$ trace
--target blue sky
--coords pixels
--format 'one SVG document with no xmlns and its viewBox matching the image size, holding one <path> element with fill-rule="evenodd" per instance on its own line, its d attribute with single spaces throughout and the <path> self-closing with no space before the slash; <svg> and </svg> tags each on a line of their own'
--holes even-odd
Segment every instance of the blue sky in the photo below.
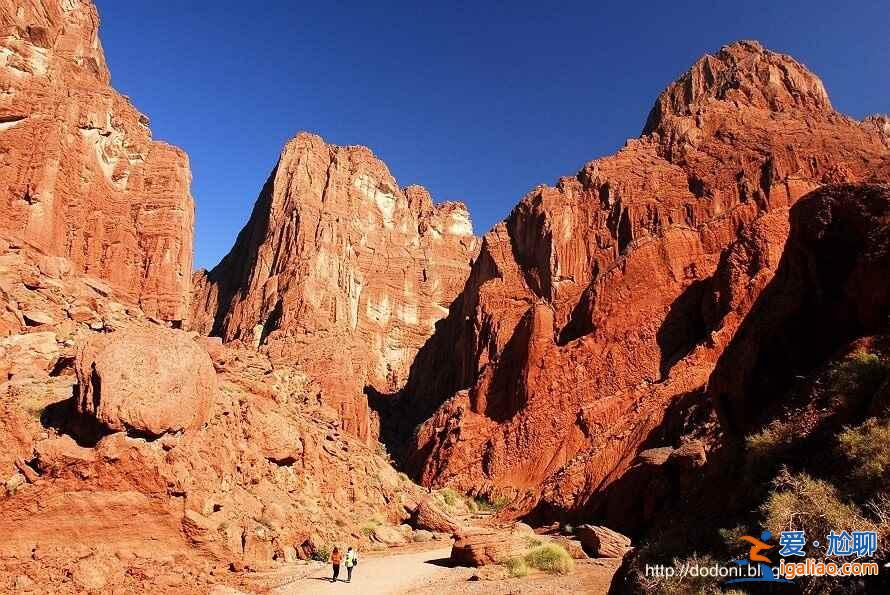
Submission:
<svg viewBox="0 0 890 595">
<path fill-rule="evenodd" d="M 151 118 L 154 136 L 182 147 L 190 154 L 197 211 L 195 267 L 212 267 L 230 249 L 285 141 L 301 130 L 314 131 L 335 144 L 366 144 L 387 163 L 400 184 L 421 183 L 439 200 L 457 199 L 467 202 L 478 234 L 502 219 L 529 188 L 575 173 L 588 160 L 614 152 L 628 138 L 638 135 L 656 95 L 700 56 L 736 39 L 758 39 L 771 49 L 791 54 L 822 77 L 836 108 L 855 117 L 890 111 L 890 13 L 885 2 L 630 2 L 333 2 L 194 0 L 97 0 L 102 22 L 100 31 L 115 86 Z"/>
</svg>

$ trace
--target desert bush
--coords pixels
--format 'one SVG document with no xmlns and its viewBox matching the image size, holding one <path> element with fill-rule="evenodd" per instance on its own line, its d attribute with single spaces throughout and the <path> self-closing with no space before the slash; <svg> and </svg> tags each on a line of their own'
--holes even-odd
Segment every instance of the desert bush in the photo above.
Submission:
<svg viewBox="0 0 890 595">
<path fill-rule="evenodd" d="M 311 557 L 312 560 L 326 562 L 329 560 L 331 552 L 331 547 L 324 545 L 314 547 Z"/>
<path fill-rule="evenodd" d="M 852 476 L 856 479 L 872 485 L 878 484 L 885 480 L 890 472 L 890 422 L 878 420 L 877 418 L 870 418 L 858 426 L 845 429 L 839 436 L 839 450 L 851 462 Z"/>
<path fill-rule="evenodd" d="M 487 496 L 475 496 L 475 497 L 468 499 L 468 506 L 471 511 L 496 512 L 501 510 L 510 504 L 510 499 L 506 497 L 498 496 L 491 498 Z"/>
<path fill-rule="evenodd" d="M 360 528 L 360 531 L 367 537 L 371 536 L 374 533 L 375 529 L 383 524 L 381 520 L 376 517 L 372 517 L 363 523 Z"/>
<path fill-rule="evenodd" d="M 510 577 L 526 577 L 529 571 L 528 566 L 522 557 L 516 556 L 505 560 L 502 564 L 506 569 Z"/>
<path fill-rule="evenodd" d="M 574 562 L 566 550 L 561 546 L 554 544 L 543 544 L 532 549 L 525 554 L 524 559 L 526 564 L 530 567 L 552 574 L 569 574 L 574 568 Z"/>
<path fill-rule="evenodd" d="M 835 486 L 825 481 L 813 478 L 805 473 L 792 474 L 783 468 L 773 482 L 773 488 L 766 500 L 761 506 L 765 527 L 776 535 L 785 530 L 804 530 L 807 536 L 823 536 L 834 530 L 867 530 L 873 526 L 855 505 L 844 502 Z"/>
<path fill-rule="evenodd" d="M 775 420 L 756 433 L 750 435 L 746 437 L 746 448 L 748 453 L 757 460 L 770 459 L 774 457 L 790 445 L 795 436 L 783 422 Z"/>
<path fill-rule="evenodd" d="M 439 496 L 445 504 L 452 507 L 457 505 L 461 497 L 454 489 L 447 487 L 439 491 L 438 494 Z"/>
<path fill-rule="evenodd" d="M 855 404 L 872 395 L 890 373 L 890 361 L 878 355 L 864 351 L 857 351 L 833 366 L 829 371 L 825 380 L 825 387 L 833 393 L 835 402 L 843 404 Z"/>
<path fill-rule="evenodd" d="M 685 566 L 712 567 L 718 563 L 710 556 L 694 553 L 687 557 L 672 559 L 672 565 L 676 570 L 672 576 L 646 576 L 638 571 L 637 582 L 642 591 L 655 595 L 684 595 L 688 594 L 717 595 L 723 593 L 721 586 L 725 579 L 717 577 L 688 574 L 684 577 L 679 569 Z"/>
<path fill-rule="evenodd" d="M 523 537 L 527 548 L 532 548 L 537 547 L 545 543 L 539 538 L 535 536 L 528 535 Z"/>
</svg>

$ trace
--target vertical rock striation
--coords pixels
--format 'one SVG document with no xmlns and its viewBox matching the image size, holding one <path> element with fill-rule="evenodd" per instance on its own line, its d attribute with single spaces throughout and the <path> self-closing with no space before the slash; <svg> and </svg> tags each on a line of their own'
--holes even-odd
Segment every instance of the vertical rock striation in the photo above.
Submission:
<svg viewBox="0 0 890 595">
<path fill-rule="evenodd" d="M 110 76 L 98 36 L 98 18 L 94 5 L 84 0 L 33 0 L 26 3 L 0 0 L 0 229 L 20 234 L 26 241 L 47 252 L 68 257 L 83 272 L 109 281 L 128 299 L 139 304 L 147 314 L 171 321 L 183 320 L 187 316 L 190 287 L 194 209 L 189 190 L 190 172 L 186 153 L 164 143 L 152 141 L 147 118 L 110 86 Z"/>
<path fill-rule="evenodd" d="M 196 330 L 258 346 L 276 361 L 297 365 L 322 384 L 321 401 L 337 409 L 347 429 L 364 438 L 377 435 L 363 391 L 372 396 L 397 392 L 406 382 L 412 361 L 463 286 L 478 245 L 465 205 L 451 202 L 434 205 L 428 192 L 418 185 L 401 189 L 384 164 L 363 146 L 331 147 L 317 136 L 303 132 L 289 142 L 259 196 L 250 219 L 229 254 L 212 271 L 195 274 L 194 323 Z"/>
</svg>

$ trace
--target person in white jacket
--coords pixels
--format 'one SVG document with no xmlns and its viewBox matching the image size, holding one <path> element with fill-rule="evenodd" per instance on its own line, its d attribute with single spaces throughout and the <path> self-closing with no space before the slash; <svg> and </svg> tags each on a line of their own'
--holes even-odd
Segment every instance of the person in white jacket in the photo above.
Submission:
<svg viewBox="0 0 890 595">
<path fill-rule="evenodd" d="M 353 569 L 358 563 L 358 558 L 357 551 L 351 547 L 349 547 L 345 556 L 345 564 L 347 571 L 347 582 L 351 582 L 351 578 Z"/>
</svg>

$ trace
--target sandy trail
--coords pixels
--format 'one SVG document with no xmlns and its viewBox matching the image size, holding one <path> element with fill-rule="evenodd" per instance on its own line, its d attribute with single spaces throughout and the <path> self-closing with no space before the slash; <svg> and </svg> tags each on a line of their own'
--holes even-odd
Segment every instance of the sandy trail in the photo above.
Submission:
<svg viewBox="0 0 890 595">
<path fill-rule="evenodd" d="M 360 559 L 359 565 L 354 569 L 351 583 L 346 583 L 346 569 L 342 564 L 338 583 L 329 583 L 332 572 L 330 564 L 305 578 L 272 591 L 277 595 L 324 594 L 337 594 L 344 593 L 383 595 L 399 595 L 449 577 L 449 573 L 453 574 L 454 570 L 445 566 L 451 551 L 450 547 L 407 553 L 376 557 L 366 556 Z"/>
</svg>

